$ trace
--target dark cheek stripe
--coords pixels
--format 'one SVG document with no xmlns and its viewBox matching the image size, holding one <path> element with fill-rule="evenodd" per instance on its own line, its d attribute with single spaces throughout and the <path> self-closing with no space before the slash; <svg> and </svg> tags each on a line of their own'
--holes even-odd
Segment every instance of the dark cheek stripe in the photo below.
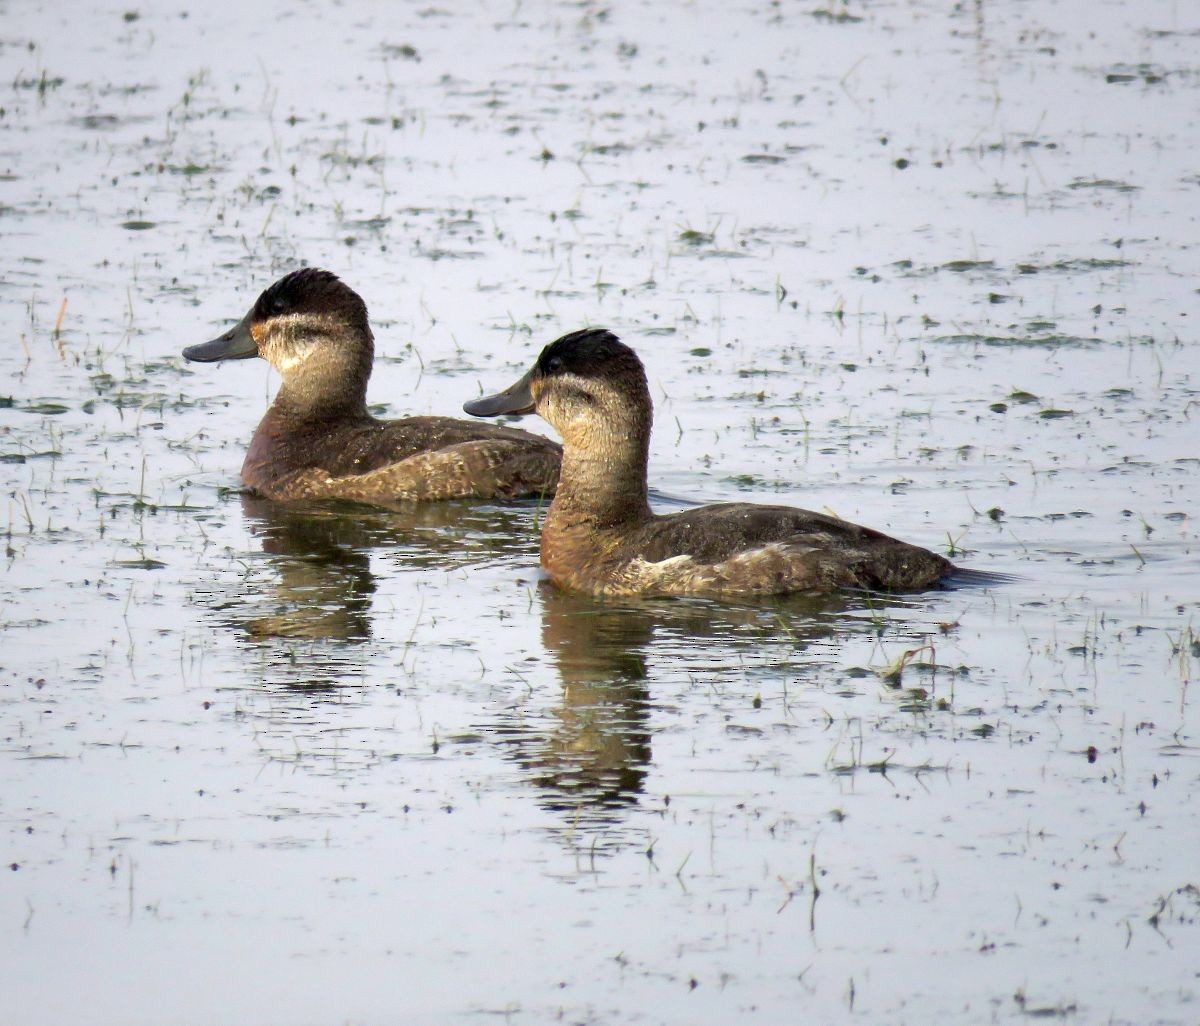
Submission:
<svg viewBox="0 0 1200 1026">
<path fill-rule="evenodd" d="M 593 405 L 595 401 L 593 396 L 589 393 L 579 388 L 567 385 L 561 389 L 561 397 L 563 401 L 568 403 L 573 402 L 589 406 Z"/>
</svg>

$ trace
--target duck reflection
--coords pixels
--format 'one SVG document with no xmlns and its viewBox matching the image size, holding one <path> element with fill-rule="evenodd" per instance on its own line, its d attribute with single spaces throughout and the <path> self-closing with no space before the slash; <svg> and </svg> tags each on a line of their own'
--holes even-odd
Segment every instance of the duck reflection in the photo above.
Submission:
<svg viewBox="0 0 1200 1026">
<path fill-rule="evenodd" d="M 532 782 L 543 791 L 543 804 L 553 809 L 618 808 L 635 801 L 643 786 L 651 751 L 645 650 L 653 637 L 654 620 L 648 604 L 640 608 L 636 603 L 609 605 L 589 597 L 568 593 L 543 582 L 538 591 L 542 607 L 542 640 L 560 675 L 562 688 L 546 716 L 534 725 L 500 730 L 514 744 L 519 762 L 533 771 Z"/>
<path fill-rule="evenodd" d="M 677 690 L 743 676 L 747 662 L 783 674 L 797 673 L 797 656 L 812 643 L 850 632 L 872 632 L 880 599 L 844 593 L 810 600 L 797 596 L 772 604 L 736 605 L 706 599 L 600 598 L 563 591 L 545 581 L 534 589 L 534 616 L 540 613 L 542 646 L 561 686 L 531 688 L 529 699 L 489 716 L 483 732 L 519 764 L 540 805 L 562 815 L 564 842 L 572 849 L 617 850 L 631 844 L 629 810 L 643 799 L 652 765 L 654 732 L 668 719 Z M 458 503 L 427 504 L 394 510 L 327 504 L 298 506 L 242 496 L 244 521 L 263 552 L 237 557 L 246 570 L 210 601 L 217 620 L 236 632 L 264 687 L 241 700 L 265 724 L 264 739 L 279 732 L 281 754 L 295 735 L 306 755 L 338 768 L 347 758 L 325 706 L 371 703 L 360 682 L 395 656 L 397 642 L 374 610 L 378 574 L 471 567 L 509 556 L 530 567 L 537 560 L 537 504 L 497 507 Z"/>
<path fill-rule="evenodd" d="M 453 569 L 512 553 L 536 554 L 536 503 L 499 507 L 468 503 L 433 503 L 385 509 L 342 503 L 282 504 L 247 494 L 240 498 L 248 530 L 259 542 L 266 560 L 246 559 L 247 572 L 237 580 L 237 594 L 225 596 L 217 603 L 220 621 L 235 630 L 263 656 L 263 683 L 291 690 L 310 691 L 333 690 L 354 682 L 368 657 L 362 646 L 373 638 L 372 600 L 378 588 L 371 561 L 383 554 L 410 569 Z"/>
<path fill-rule="evenodd" d="M 376 585 L 370 569 L 369 543 L 371 527 L 336 510 L 299 510 L 246 495 L 243 499 L 243 511 L 252 534 L 259 538 L 264 553 L 277 558 L 272 561 L 276 579 L 272 612 L 247 616 L 241 624 L 248 636 L 255 639 L 276 638 L 334 639 L 360 643 L 372 636 L 369 612 Z"/>
<path fill-rule="evenodd" d="M 512 711 L 496 729 L 540 791 L 543 806 L 569 815 L 569 834 L 591 833 L 593 850 L 621 846 L 616 833 L 626 810 L 642 797 L 651 764 L 655 708 L 670 701 L 659 685 L 686 659 L 708 660 L 698 652 L 717 653 L 718 665 L 738 665 L 739 654 L 748 648 L 776 647 L 784 659 L 846 627 L 842 614 L 864 605 L 852 596 L 826 596 L 819 599 L 792 598 L 774 605 L 738 606 L 698 599 L 604 599 L 563 591 L 544 581 L 538 590 L 542 616 L 542 641 L 561 678 L 561 692 L 539 716 L 524 708 Z M 655 673 L 654 665 L 673 668 L 665 673 Z M 720 669 L 695 665 L 698 673 Z"/>
</svg>

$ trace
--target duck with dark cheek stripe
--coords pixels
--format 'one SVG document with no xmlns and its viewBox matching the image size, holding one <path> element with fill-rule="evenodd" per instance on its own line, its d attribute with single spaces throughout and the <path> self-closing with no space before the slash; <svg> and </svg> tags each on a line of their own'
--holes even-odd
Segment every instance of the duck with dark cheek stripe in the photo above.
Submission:
<svg viewBox="0 0 1200 1026">
<path fill-rule="evenodd" d="M 568 334 L 545 348 L 533 368 L 506 391 L 464 404 L 465 412 L 478 416 L 538 413 L 562 435 L 564 450 L 560 485 L 542 526 L 541 563 L 556 585 L 599 595 L 703 595 L 749 597 L 798 593 L 825 593 L 844 588 L 895 591 L 930 590 L 955 579 L 978 583 L 1003 577 L 962 570 L 937 554 L 838 518 L 791 507 L 726 502 L 664 516 L 653 515 L 647 499 L 647 462 L 653 409 L 643 367 L 637 355 L 607 330 L 591 329 Z"/>
<path fill-rule="evenodd" d="M 374 504 L 452 499 L 500 499 L 551 494 L 557 483 L 561 450 L 553 441 L 521 430 L 444 417 L 422 416 L 386 421 L 377 420 L 367 411 L 366 392 L 373 361 L 373 338 L 364 301 L 333 274 L 308 267 L 285 276 L 262 293 L 245 318 L 218 338 L 183 350 L 188 361 L 209 362 L 264 357 L 284 379 L 277 396 L 253 435 L 241 472 L 242 483 L 259 494 L 275 500 L 344 499 Z"/>
</svg>

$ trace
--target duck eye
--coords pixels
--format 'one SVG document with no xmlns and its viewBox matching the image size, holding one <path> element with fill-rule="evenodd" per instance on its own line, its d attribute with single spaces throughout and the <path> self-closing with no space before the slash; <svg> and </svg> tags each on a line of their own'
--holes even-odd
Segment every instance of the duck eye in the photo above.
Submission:
<svg viewBox="0 0 1200 1026">
<path fill-rule="evenodd" d="M 276 315 L 281 314 L 286 311 L 288 304 L 285 298 L 280 295 L 273 296 L 269 303 L 269 310 L 271 314 Z"/>
<path fill-rule="evenodd" d="M 563 365 L 562 357 L 554 356 L 547 362 L 547 369 L 550 373 L 554 373 L 562 369 Z"/>
</svg>

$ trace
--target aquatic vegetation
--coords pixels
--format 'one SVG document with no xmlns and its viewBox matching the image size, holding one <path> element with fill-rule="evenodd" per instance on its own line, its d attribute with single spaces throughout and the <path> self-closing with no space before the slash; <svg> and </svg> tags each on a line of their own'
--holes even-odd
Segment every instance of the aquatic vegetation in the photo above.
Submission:
<svg viewBox="0 0 1200 1026">
<path fill-rule="evenodd" d="M 272 3 L 131 9 L 9 5 L 0 55 L 0 225 L 6 245 L 0 431 L 5 490 L 0 676 L 5 1016 L 15 1022 L 539 1021 L 704 1023 L 818 1021 L 1191 1023 L 1195 1016 L 1198 636 L 1195 273 L 1196 23 L 1186 4 L 1090 5 L 1030 4 L 519 4 L 296 10 Z M 178 351 L 226 326 L 231 303 L 306 262 L 342 272 L 381 316 L 372 409 L 442 414 L 528 364 L 545 341 L 578 327 L 604 324 L 633 341 L 647 364 L 657 417 L 650 467 L 656 509 L 738 498 L 822 509 L 1019 576 L 1000 590 L 773 604 L 578 601 L 538 581 L 539 504 L 382 511 L 344 505 L 282 512 L 241 496 L 235 470 L 273 386 L 268 374 L 196 373 Z"/>
</svg>

